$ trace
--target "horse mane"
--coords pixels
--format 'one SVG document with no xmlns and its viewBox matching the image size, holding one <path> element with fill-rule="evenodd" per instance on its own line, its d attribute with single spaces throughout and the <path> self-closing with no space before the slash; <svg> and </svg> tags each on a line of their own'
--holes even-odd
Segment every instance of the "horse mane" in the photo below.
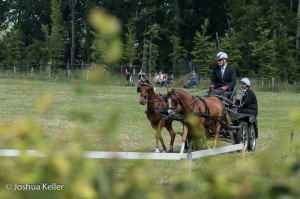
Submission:
<svg viewBox="0 0 300 199">
<path fill-rule="evenodd" d="M 144 82 L 151 85 L 150 81 L 147 79 L 145 79 Z"/>
<path fill-rule="evenodd" d="M 190 94 L 184 90 L 181 89 L 171 88 L 171 90 L 167 92 L 170 93 L 175 93 L 176 91 L 183 92 L 186 94 Z"/>
<path fill-rule="evenodd" d="M 141 81 L 141 85 L 145 84 L 146 85 L 151 85 L 149 86 L 153 87 L 151 83 L 148 79 L 144 79 L 146 80 Z"/>
</svg>

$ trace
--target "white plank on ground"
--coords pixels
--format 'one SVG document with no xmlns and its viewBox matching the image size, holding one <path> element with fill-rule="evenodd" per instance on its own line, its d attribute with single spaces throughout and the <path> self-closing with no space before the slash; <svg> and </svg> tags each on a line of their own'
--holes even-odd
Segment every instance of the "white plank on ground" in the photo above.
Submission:
<svg viewBox="0 0 300 199">
<path fill-rule="evenodd" d="M 173 160 L 188 159 L 189 153 L 182 153 L 184 154 L 176 153 L 157 153 L 135 152 L 117 152 L 97 151 L 86 151 L 82 153 L 84 158 L 95 159 L 108 159 L 112 158 L 125 159 L 142 159 L 165 160 Z M 202 157 L 226 153 L 243 149 L 243 144 L 235 144 L 237 145 L 232 145 L 221 147 L 204 150 L 192 152 L 190 154 L 192 159 L 200 158 Z M 31 156 L 40 157 L 45 157 L 45 154 L 37 150 L 27 150 L 23 151 L 14 149 L 0 149 L 0 156 L 13 157 L 20 156 L 22 152 L 27 154 Z M 58 155 L 64 155 L 68 153 L 56 151 Z"/>
</svg>

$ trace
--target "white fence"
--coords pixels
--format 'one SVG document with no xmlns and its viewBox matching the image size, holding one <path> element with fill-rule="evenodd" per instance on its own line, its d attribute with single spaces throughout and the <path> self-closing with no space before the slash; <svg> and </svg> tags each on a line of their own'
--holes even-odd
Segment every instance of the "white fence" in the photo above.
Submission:
<svg viewBox="0 0 300 199">
<path fill-rule="evenodd" d="M 190 173 L 192 170 L 192 160 L 198 158 L 225 153 L 241 150 L 243 151 L 243 144 L 235 144 L 237 145 L 232 145 L 221 147 L 204 150 L 187 153 L 179 154 L 181 153 L 156 153 L 134 152 L 116 152 L 94 151 L 87 151 L 83 153 L 83 158 L 96 159 L 109 159 L 113 158 L 124 159 L 144 159 L 151 160 L 149 159 L 156 160 L 176 160 L 187 159 L 189 164 L 188 169 Z M 2 149 L 0 152 L 0 156 L 9 157 L 15 157 L 20 155 L 22 151 L 14 149 Z M 46 155 L 39 151 L 35 150 L 27 150 L 25 151 L 29 156 L 42 157 Z M 64 152 L 58 152 L 57 155 L 62 155 L 67 154 Z"/>
</svg>

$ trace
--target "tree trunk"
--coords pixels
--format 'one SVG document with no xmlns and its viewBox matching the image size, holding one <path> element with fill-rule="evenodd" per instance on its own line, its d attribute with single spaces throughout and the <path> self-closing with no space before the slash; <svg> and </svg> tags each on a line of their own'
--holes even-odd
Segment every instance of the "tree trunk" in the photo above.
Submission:
<svg viewBox="0 0 300 199">
<path fill-rule="evenodd" d="M 75 20 L 76 22 L 75 15 L 75 6 L 77 2 L 77 0 L 71 0 L 70 4 L 71 18 L 71 22 L 72 28 L 71 33 L 72 37 L 71 42 L 71 58 L 70 62 L 71 68 L 72 70 L 75 62 L 75 56 L 76 40 L 76 33 Z"/>
<path fill-rule="evenodd" d="M 297 15 L 297 26 L 296 41 L 296 49 L 297 51 L 296 55 L 296 59 L 299 59 L 300 55 L 299 50 L 300 52 L 300 0 L 298 0 L 298 4 Z"/>
<path fill-rule="evenodd" d="M 144 68 L 145 70 L 146 66 L 147 52 L 146 40 L 144 37 L 143 46 L 143 51 L 142 64 L 142 68 Z"/>
</svg>

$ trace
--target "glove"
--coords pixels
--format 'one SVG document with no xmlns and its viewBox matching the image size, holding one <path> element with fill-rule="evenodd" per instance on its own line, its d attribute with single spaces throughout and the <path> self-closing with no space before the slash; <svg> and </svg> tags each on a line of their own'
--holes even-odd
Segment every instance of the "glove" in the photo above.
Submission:
<svg viewBox="0 0 300 199">
<path fill-rule="evenodd" d="M 209 90 L 212 91 L 214 90 L 214 85 L 210 85 L 212 86 L 209 86 Z"/>
<path fill-rule="evenodd" d="M 228 90 L 228 87 L 227 86 L 223 86 L 222 85 L 221 90 L 224 91 Z"/>
</svg>

